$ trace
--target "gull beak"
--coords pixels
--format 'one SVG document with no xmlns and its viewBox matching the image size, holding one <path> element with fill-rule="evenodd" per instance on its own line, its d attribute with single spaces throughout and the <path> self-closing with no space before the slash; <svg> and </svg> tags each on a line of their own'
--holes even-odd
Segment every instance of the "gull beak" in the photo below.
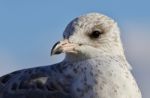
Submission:
<svg viewBox="0 0 150 98">
<path fill-rule="evenodd" d="M 69 39 L 66 39 L 62 41 L 59 41 L 55 44 L 54 45 L 52 49 L 51 50 L 51 55 L 54 55 L 64 53 L 75 53 L 76 55 L 77 51 L 75 51 L 75 49 L 77 46 L 77 44 L 71 43 L 67 40 Z"/>
</svg>

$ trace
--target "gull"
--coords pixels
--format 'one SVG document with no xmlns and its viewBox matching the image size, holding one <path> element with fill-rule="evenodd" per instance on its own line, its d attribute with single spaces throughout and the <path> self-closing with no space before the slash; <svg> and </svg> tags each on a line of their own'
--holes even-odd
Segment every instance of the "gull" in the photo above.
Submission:
<svg viewBox="0 0 150 98">
<path fill-rule="evenodd" d="M 120 32 L 119 28 L 117 24 L 114 20 L 107 16 L 99 13 L 89 13 L 78 17 L 74 19 L 69 23 L 64 31 L 63 36 L 63 40 L 56 43 L 51 50 L 51 55 L 57 55 L 65 52 L 65 57 L 63 61 L 52 65 L 44 66 L 33 68 L 25 69 L 13 72 L 9 74 L 5 75 L 0 78 L 0 98 L 142 98 L 142 96 L 138 86 L 131 72 L 131 67 L 126 59 L 123 48 L 120 36 Z"/>
</svg>

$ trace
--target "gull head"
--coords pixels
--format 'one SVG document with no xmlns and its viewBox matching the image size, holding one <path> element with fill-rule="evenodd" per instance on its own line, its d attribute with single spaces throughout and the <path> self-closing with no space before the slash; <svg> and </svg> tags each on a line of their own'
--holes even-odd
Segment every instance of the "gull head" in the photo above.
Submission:
<svg viewBox="0 0 150 98">
<path fill-rule="evenodd" d="M 64 53 L 66 54 L 66 58 L 88 58 L 95 57 L 103 55 L 124 55 L 124 54 L 121 41 L 120 38 L 120 32 L 117 24 L 114 20 L 107 16 L 99 13 L 88 13 L 90 14 L 83 15 L 76 18 L 71 21 L 67 26 L 64 31 L 63 35 L 63 39 L 62 41 L 58 41 L 53 47 L 51 51 L 51 55 L 57 54 Z"/>
</svg>

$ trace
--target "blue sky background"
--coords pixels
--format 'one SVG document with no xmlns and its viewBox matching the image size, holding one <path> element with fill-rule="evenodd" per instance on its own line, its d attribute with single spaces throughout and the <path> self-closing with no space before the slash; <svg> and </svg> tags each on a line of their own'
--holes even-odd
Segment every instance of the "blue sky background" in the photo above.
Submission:
<svg viewBox="0 0 150 98">
<path fill-rule="evenodd" d="M 141 89 L 143 94 L 143 98 L 150 98 L 150 76 L 149 78 L 150 70 L 150 51 L 149 53 L 150 47 L 150 5 L 149 7 L 150 1 L 148 0 L 89 0 L 0 0 L 0 76 L 18 69 L 33 67 L 38 66 L 51 64 L 62 60 L 63 55 L 60 56 L 50 57 L 50 50 L 54 43 L 58 40 L 62 39 L 62 33 L 64 29 L 68 22 L 77 16 L 87 13 L 92 12 L 96 12 L 103 13 L 115 19 L 118 23 L 121 29 L 122 35 L 121 35 L 124 45 L 125 51 L 129 61 L 133 67 L 133 72 Z"/>
</svg>

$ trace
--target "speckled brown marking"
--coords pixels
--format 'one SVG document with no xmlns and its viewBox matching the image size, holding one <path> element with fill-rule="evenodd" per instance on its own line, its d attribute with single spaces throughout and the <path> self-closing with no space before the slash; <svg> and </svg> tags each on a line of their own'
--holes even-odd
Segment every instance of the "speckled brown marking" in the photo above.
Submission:
<svg viewBox="0 0 150 98">
<path fill-rule="evenodd" d="M 7 75 L 3 77 L 0 81 L 3 85 L 4 84 L 8 82 L 11 77 L 11 75 Z"/>
<path fill-rule="evenodd" d="M 87 67 L 84 67 L 84 70 L 87 70 Z"/>
<path fill-rule="evenodd" d="M 91 71 L 90 70 L 90 75 L 93 76 L 93 72 Z"/>
<path fill-rule="evenodd" d="M 98 67 L 98 65 L 95 66 Z"/>
<path fill-rule="evenodd" d="M 103 84 L 107 84 L 107 82 L 106 81 L 102 81 Z"/>
<path fill-rule="evenodd" d="M 87 82 L 87 78 L 88 77 L 84 76 L 84 82 Z"/>
<path fill-rule="evenodd" d="M 17 83 L 13 83 L 11 89 L 13 91 L 17 90 L 18 84 Z"/>
<path fill-rule="evenodd" d="M 97 84 L 98 84 L 98 80 L 94 80 L 94 83 Z"/>
<path fill-rule="evenodd" d="M 74 98 L 86 98 L 86 96 L 89 98 L 106 98 L 110 97 L 115 98 L 129 98 L 131 95 L 131 98 L 141 98 L 140 92 L 138 93 L 138 87 L 135 82 L 130 71 L 126 66 L 128 65 L 126 60 L 124 54 L 120 38 L 120 33 L 119 29 L 117 25 L 113 20 L 106 16 L 96 13 L 92 13 L 79 17 L 70 22 L 66 28 L 64 32 L 64 37 L 72 43 L 80 44 L 75 48 L 82 47 L 78 49 L 74 49 L 80 52 L 75 55 L 71 53 L 66 53 L 66 59 L 60 63 L 54 64 L 47 67 L 42 67 L 34 68 L 23 70 L 18 73 L 11 74 L 2 81 L 2 78 L 0 78 L 0 98 Z M 101 36 L 97 38 L 99 39 L 91 40 L 87 35 L 94 31 L 95 30 L 102 31 L 105 33 Z M 127 71 L 130 79 L 127 79 L 125 75 L 126 75 L 125 71 Z M 49 80 L 45 80 L 43 77 L 47 78 Z M 111 73 L 114 73 L 112 78 Z M 82 88 L 80 90 L 75 88 Z M 74 70 L 75 67 L 78 70 Z M 74 97 L 71 97 L 73 93 Z M 118 85 L 118 88 L 115 86 Z M 103 72 L 101 75 L 101 71 Z"/>
<path fill-rule="evenodd" d="M 117 89 L 114 89 L 114 92 L 117 93 Z"/>
<path fill-rule="evenodd" d="M 78 92 L 79 92 L 83 91 L 79 88 L 76 88 L 77 93 Z"/>
<path fill-rule="evenodd" d="M 98 77 L 99 76 L 97 72 L 96 74 L 93 75 L 96 77 Z"/>
<path fill-rule="evenodd" d="M 77 73 L 79 71 L 75 68 L 73 69 L 74 73 Z"/>
<path fill-rule="evenodd" d="M 98 69 L 98 73 L 100 74 L 104 74 L 103 73 L 102 71 Z"/>
<path fill-rule="evenodd" d="M 103 88 L 104 87 L 100 86 L 100 89 L 103 90 Z"/>
</svg>

